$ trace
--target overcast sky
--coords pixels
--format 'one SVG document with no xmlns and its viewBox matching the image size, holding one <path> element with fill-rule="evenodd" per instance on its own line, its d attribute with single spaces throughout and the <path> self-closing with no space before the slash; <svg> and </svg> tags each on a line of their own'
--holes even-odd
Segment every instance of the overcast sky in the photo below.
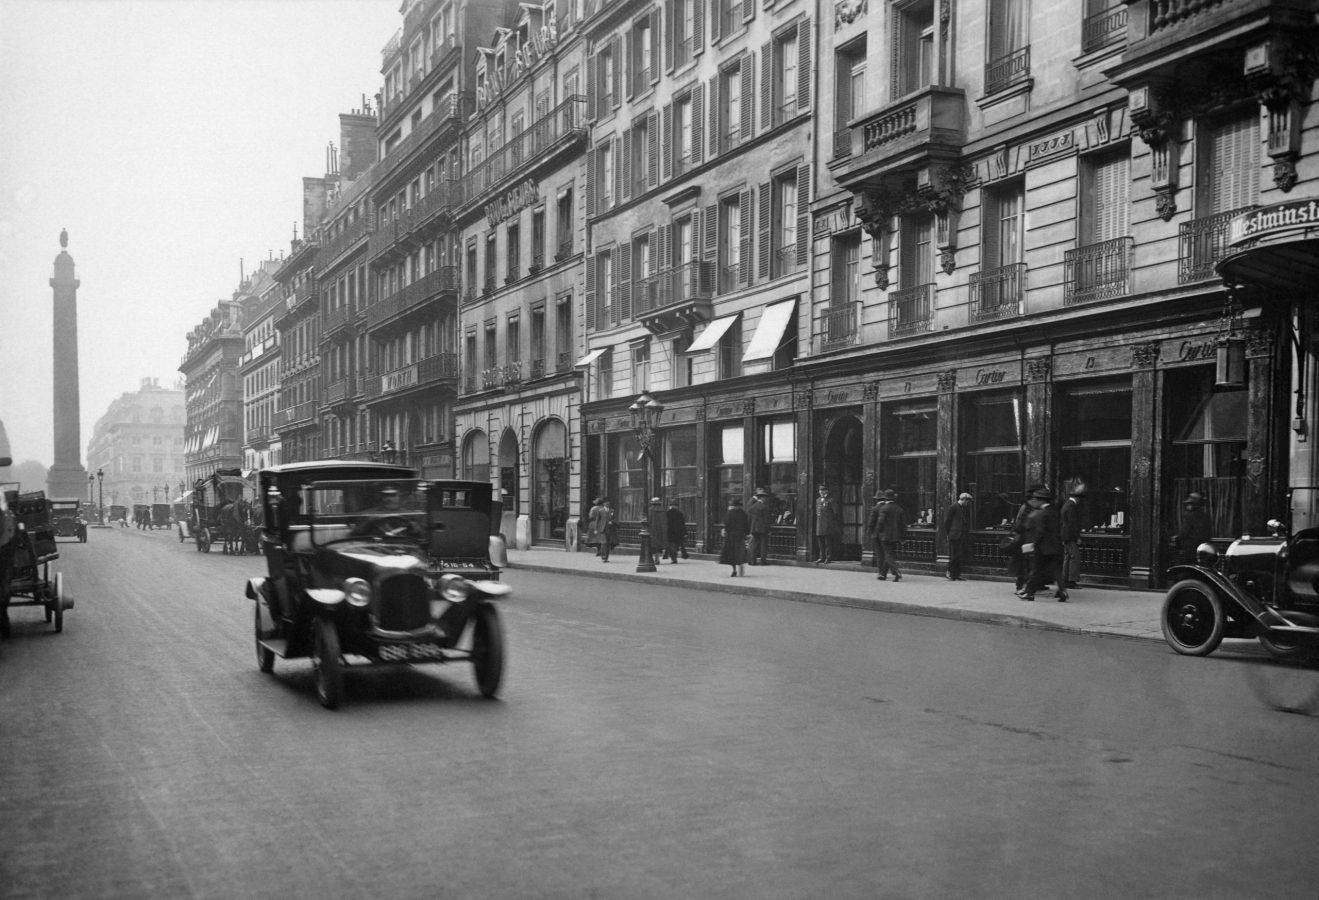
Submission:
<svg viewBox="0 0 1319 900">
<path fill-rule="evenodd" d="M 288 252 L 294 222 L 301 223 L 301 177 L 324 175 L 326 146 L 339 138 L 338 117 L 380 90 L 380 51 L 402 23 L 398 0 L 0 0 L 0 412 L 15 460 L 53 461 L 51 275 L 61 229 L 66 227 L 79 281 L 78 304 L 82 463 L 93 425 L 113 400 L 148 376 L 173 385 L 189 331 L 238 286 L 241 258 L 250 274 L 257 260 Z"/>
</svg>

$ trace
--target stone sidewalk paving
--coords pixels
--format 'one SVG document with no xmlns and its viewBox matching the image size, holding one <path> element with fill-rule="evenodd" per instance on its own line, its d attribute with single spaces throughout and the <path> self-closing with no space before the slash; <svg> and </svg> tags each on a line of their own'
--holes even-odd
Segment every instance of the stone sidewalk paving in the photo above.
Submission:
<svg viewBox="0 0 1319 900">
<path fill-rule="evenodd" d="M 781 598 L 795 601 L 868 608 L 882 611 L 1069 632 L 1162 640 L 1159 617 L 1163 596 L 1160 592 L 1088 587 L 1071 590 L 1069 603 L 1057 603 L 1051 591 L 1040 594 L 1033 603 L 1016 598 L 1010 581 L 971 580 L 952 582 L 941 576 L 919 573 L 904 574 L 902 582 L 877 581 L 873 569 L 864 569 L 858 564 L 746 566 L 745 577 L 730 578 L 728 566 L 696 557 L 676 563 L 658 562 L 654 573 L 636 573 L 637 555 L 615 552 L 606 564 L 589 551 L 571 552 L 553 546 L 508 551 L 510 570 L 570 573 L 619 581 L 643 581 L 674 586 L 699 585 L 702 589 Z"/>
</svg>

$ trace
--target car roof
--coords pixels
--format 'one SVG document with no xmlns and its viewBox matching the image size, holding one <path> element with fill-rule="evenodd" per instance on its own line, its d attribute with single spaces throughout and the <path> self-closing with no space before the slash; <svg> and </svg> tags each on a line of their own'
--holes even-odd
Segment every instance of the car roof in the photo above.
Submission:
<svg viewBox="0 0 1319 900">
<path fill-rule="evenodd" d="M 309 475 L 330 479 L 346 475 L 362 475 L 401 478 L 418 478 L 417 471 L 409 467 L 368 461 L 346 460 L 321 460 L 289 463 L 262 469 L 260 478 L 276 477 L 288 475 L 303 476 L 303 480 L 311 480 L 304 477 Z"/>
</svg>

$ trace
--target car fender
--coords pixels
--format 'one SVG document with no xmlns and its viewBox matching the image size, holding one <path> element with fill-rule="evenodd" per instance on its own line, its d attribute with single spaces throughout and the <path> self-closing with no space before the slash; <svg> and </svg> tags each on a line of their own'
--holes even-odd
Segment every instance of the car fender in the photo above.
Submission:
<svg viewBox="0 0 1319 900">
<path fill-rule="evenodd" d="M 498 599 L 507 596 L 512 590 L 510 586 L 501 582 L 490 580 L 474 580 L 468 582 L 470 596 L 488 599 Z"/>
<path fill-rule="evenodd" d="M 1167 572 L 1174 582 L 1187 578 L 1195 579 L 1203 582 L 1215 589 L 1220 599 L 1230 605 L 1232 611 L 1237 611 L 1264 627 L 1288 624 L 1273 608 L 1264 605 L 1252 595 L 1244 591 L 1221 572 L 1198 565 L 1183 564 L 1171 567 Z"/>
<path fill-rule="evenodd" d="M 304 593 L 313 603 L 330 610 L 346 600 L 346 595 L 342 590 L 327 588 L 308 588 Z"/>
<path fill-rule="evenodd" d="M 489 535 L 488 546 L 488 553 L 490 562 L 495 566 L 502 569 L 508 567 L 507 544 L 502 534 Z"/>
</svg>

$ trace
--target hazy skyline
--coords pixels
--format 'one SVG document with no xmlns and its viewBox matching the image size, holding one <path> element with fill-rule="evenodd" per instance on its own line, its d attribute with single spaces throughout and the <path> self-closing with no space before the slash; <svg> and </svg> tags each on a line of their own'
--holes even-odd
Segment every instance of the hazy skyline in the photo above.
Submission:
<svg viewBox="0 0 1319 900">
<path fill-rule="evenodd" d="M 381 50 L 402 24 L 398 0 L 0 0 L 0 360 L 0 412 L 15 460 L 53 460 L 51 276 L 61 229 L 67 229 L 77 275 L 82 463 L 94 424 L 113 400 L 148 377 L 173 386 L 192 329 L 239 285 L 241 264 L 249 275 L 260 260 L 288 252 L 295 222 L 301 237 L 303 177 L 324 175 L 327 144 L 339 142 L 339 114 L 357 109 L 381 88 Z"/>
</svg>

